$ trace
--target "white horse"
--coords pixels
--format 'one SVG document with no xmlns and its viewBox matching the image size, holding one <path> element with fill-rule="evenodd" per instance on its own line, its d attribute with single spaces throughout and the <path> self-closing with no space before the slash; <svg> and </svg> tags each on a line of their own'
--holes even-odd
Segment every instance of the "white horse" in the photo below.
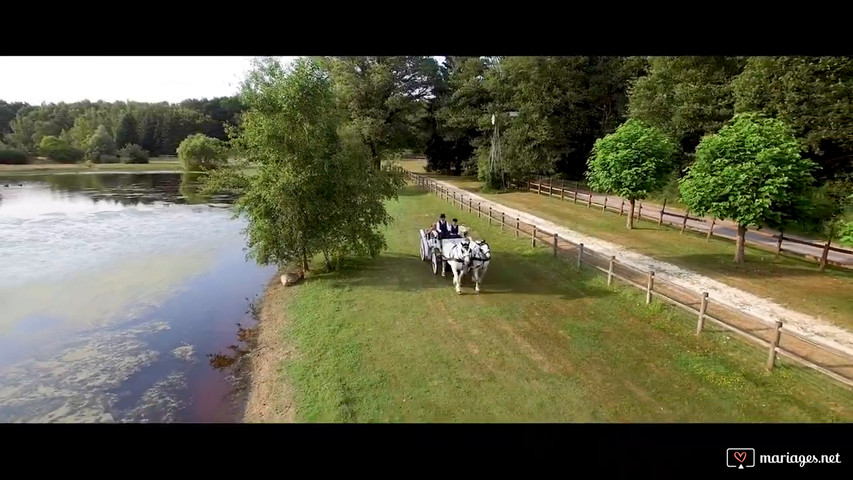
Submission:
<svg viewBox="0 0 853 480">
<path fill-rule="evenodd" d="M 485 240 L 475 241 L 470 249 L 471 253 L 471 263 L 468 269 L 472 275 L 472 279 L 475 284 L 475 289 L 476 293 L 480 293 L 480 285 L 482 282 L 488 269 L 491 257 L 490 247 Z"/>
<path fill-rule="evenodd" d="M 446 242 L 442 244 L 442 253 L 445 261 L 450 267 L 454 277 L 454 285 L 458 294 L 461 294 L 461 282 L 462 278 L 470 266 L 472 261 L 471 254 L 470 243 L 467 238 L 460 242 Z M 445 270 L 442 264 L 442 276 L 445 276 Z"/>
</svg>

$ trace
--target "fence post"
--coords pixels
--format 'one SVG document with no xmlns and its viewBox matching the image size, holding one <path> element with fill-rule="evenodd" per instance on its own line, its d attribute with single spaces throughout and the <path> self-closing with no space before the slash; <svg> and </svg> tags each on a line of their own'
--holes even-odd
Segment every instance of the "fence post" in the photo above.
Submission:
<svg viewBox="0 0 853 480">
<path fill-rule="evenodd" d="M 588 193 L 588 197 L 587 206 L 589 208 L 591 207 L 592 197 L 592 192 Z"/>
<path fill-rule="evenodd" d="M 701 302 L 698 319 L 697 329 L 696 333 L 697 335 L 702 331 L 704 323 L 704 319 L 707 308 L 708 302 L 708 292 L 703 292 Z"/>
<path fill-rule="evenodd" d="M 624 199 L 625 198 L 621 199 L 620 210 L 619 215 L 622 216 L 624 212 Z"/>
<path fill-rule="evenodd" d="M 540 177 L 537 182 L 537 195 L 541 195 L 541 189 L 542 181 Z"/>
<path fill-rule="evenodd" d="M 665 196 L 663 203 L 660 214 L 659 221 L 658 225 L 662 225 L 662 223 L 663 217 L 665 213 L 665 210 L 667 199 Z"/>
<path fill-rule="evenodd" d="M 712 218 L 712 222 L 709 228 L 708 232 L 706 236 L 706 241 L 709 241 L 712 235 L 713 235 L 713 231 L 715 224 L 715 218 L 716 217 Z"/>
<path fill-rule="evenodd" d="M 562 201 L 564 198 L 564 190 L 565 190 L 561 181 L 560 192 L 560 200 Z"/>
<path fill-rule="evenodd" d="M 553 255 L 556 259 L 557 256 L 558 242 L 558 234 L 556 233 L 554 233 L 553 250 Z"/>
<path fill-rule="evenodd" d="M 647 289 L 646 296 L 646 304 L 650 304 L 652 296 L 652 292 L 653 288 L 655 272 L 654 271 L 650 271 L 648 275 Z"/>
<path fill-rule="evenodd" d="M 686 224 L 689 216 L 689 209 L 686 210 L 682 226 L 680 233 L 683 234 L 686 228 Z"/>
<path fill-rule="evenodd" d="M 777 243 L 775 255 L 778 256 L 780 255 L 781 249 L 782 244 L 784 235 L 782 230 L 780 230 Z"/>
<path fill-rule="evenodd" d="M 615 256 L 611 256 L 609 262 L 608 272 L 607 283 L 608 286 L 611 286 L 612 282 L 614 264 L 615 260 Z"/>
<path fill-rule="evenodd" d="M 515 234 L 516 237 L 519 237 L 520 225 L 519 217 L 516 217 L 516 221 Z"/>
<path fill-rule="evenodd" d="M 783 325 L 782 321 L 777 320 L 775 327 L 775 332 L 773 340 L 770 347 L 766 368 L 768 370 L 772 370 L 775 365 L 776 351 L 780 339 L 781 331 L 780 331 Z"/>
<path fill-rule="evenodd" d="M 579 246 L 578 250 L 577 267 L 579 269 L 581 268 L 582 260 L 582 256 L 584 248 L 584 247 L 583 243 L 580 243 Z"/>
<path fill-rule="evenodd" d="M 456 193 L 455 191 L 451 193 L 453 194 L 452 198 L 452 205 L 455 209 L 456 205 Z"/>
<path fill-rule="evenodd" d="M 605 195 L 603 206 L 603 211 L 606 211 L 607 203 L 607 198 Z"/>
<path fill-rule="evenodd" d="M 574 193 L 574 197 L 573 200 L 575 204 L 577 203 L 578 191 L 576 188 L 573 193 Z"/>
<path fill-rule="evenodd" d="M 549 197 L 551 197 L 553 193 L 552 184 L 553 186 L 553 179 L 551 178 L 549 178 L 549 187 L 548 185 L 549 191 Z"/>
<path fill-rule="evenodd" d="M 501 212 L 501 227 L 500 225 L 501 231 L 502 231 L 504 227 L 505 223 L 505 216 L 504 212 Z"/>
<path fill-rule="evenodd" d="M 820 266 L 819 270 L 824 271 L 827 264 L 827 260 L 831 241 L 832 240 L 828 239 L 824 247 L 822 255 L 820 261 Z"/>
<path fill-rule="evenodd" d="M 472 211 L 472 200 L 469 196 L 469 202 L 468 209 L 470 214 Z"/>
<path fill-rule="evenodd" d="M 489 206 L 489 225 L 493 224 L 492 223 L 492 208 L 493 207 Z"/>
<path fill-rule="evenodd" d="M 532 246 L 535 247 L 536 247 L 536 237 L 537 227 L 534 225 L 533 224 L 531 239 L 532 237 Z"/>
<path fill-rule="evenodd" d="M 638 201 L 637 219 L 637 221 L 641 220 L 642 202 L 641 200 L 639 203 Z"/>
</svg>

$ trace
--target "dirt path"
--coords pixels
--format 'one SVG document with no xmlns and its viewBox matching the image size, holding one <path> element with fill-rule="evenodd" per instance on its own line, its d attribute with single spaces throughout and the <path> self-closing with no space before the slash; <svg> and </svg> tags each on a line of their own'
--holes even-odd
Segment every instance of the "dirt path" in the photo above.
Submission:
<svg viewBox="0 0 853 480">
<path fill-rule="evenodd" d="M 582 243 L 588 248 L 607 256 L 615 256 L 622 263 L 644 271 L 654 269 L 657 278 L 664 278 L 674 284 L 695 292 L 707 291 L 712 301 L 732 307 L 755 316 L 771 326 L 776 319 L 784 321 L 785 329 L 853 356 L 853 332 L 844 329 L 811 316 L 788 309 L 770 300 L 745 292 L 689 270 L 632 251 L 617 244 L 608 242 L 571 230 L 539 217 L 501 204 L 456 187 L 449 183 L 432 179 L 451 191 L 475 199 L 485 207 L 492 206 L 524 221 L 538 226 L 547 231 L 557 233 L 563 238 L 576 243 Z"/>
</svg>

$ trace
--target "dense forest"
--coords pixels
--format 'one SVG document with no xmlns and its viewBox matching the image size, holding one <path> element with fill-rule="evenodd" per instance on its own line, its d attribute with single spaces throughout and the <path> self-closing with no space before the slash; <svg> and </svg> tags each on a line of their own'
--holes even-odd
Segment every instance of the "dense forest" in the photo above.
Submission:
<svg viewBox="0 0 853 480">
<path fill-rule="evenodd" d="M 52 136 L 65 140 L 74 147 L 84 150 L 88 141 L 100 126 L 104 126 L 118 150 L 129 144 L 139 145 L 153 156 L 174 155 L 179 144 L 190 135 L 200 133 L 223 140 L 227 139 L 226 124 L 238 125 L 243 107 L 238 97 L 221 97 L 212 99 L 189 99 L 178 104 L 126 102 L 90 102 L 64 103 L 33 106 L 18 102 L 10 103 L 0 100 L 0 133 L 5 144 L 33 155 L 38 154 L 43 137 Z"/>
<path fill-rule="evenodd" d="M 718 134 L 742 115 L 755 115 L 781 122 L 779 128 L 792 134 L 806 164 L 810 225 L 798 225 L 803 229 L 825 230 L 829 222 L 849 214 L 853 166 L 853 59 L 846 57 L 623 57 L 597 56 L 551 57 L 445 57 L 441 64 L 433 57 L 312 57 L 333 83 L 336 106 L 366 147 L 373 165 L 405 150 L 426 154 L 430 171 L 486 176 L 494 128 L 500 129 L 503 176 L 516 180 L 538 174 L 580 180 L 588 176 L 595 142 L 613 133 L 630 119 L 636 120 L 636 138 L 657 138 L 641 133 L 644 125 L 666 136 L 676 146 L 663 188 L 675 193 L 696 158 L 702 139 Z M 0 132 L 5 148 L 38 154 L 45 137 L 56 143 L 55 137 L 81 150 L 95 139 L 108 146 L 138 145 L 152 155 L 174 155 L 181 141 L 196 133 L 227 141 L 229 124 L 237 126 L 245 109 L 240 96 L 167 103 L 84 102 L 35 106 L 0 101 Z M 778 217 L 804 218 L 804 209 L 794 212 L 792 203 Z M 781 185 L 777 198 L 792 191 Z"/>
</svg>

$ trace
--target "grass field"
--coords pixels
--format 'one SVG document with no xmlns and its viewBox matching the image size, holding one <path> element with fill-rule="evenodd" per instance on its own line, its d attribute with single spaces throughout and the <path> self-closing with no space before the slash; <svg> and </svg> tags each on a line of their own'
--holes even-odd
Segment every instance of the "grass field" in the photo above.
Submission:
<svg viewBox="0 0 853 480">
<path fill-rule="evenodd" d="M 630 232 L 625 227 L 625 218 L 616 214 L 557 199 L 521 191 L 496 194 L 483 193 L 479 182 L 471 178 L 430 175 L 434 178 L 452 183 L 456 186 L 516 209 L 528 212 L 576 231 L 624 246 L 642 254 L 680 266 L 743 290 L 772 300 L 780 304 L 853 330 L 853 270 L 830 267 L 820 273 L 814 263 L 786 256 L 777 257 L 771 252 L 746 246 L 747 263 L 739 264 L 732 262 L 735 246 L 733 242 L 717 238 L 706 241 L 705 235 L 688 231 L 682 234 L 676 229 L 645 220 L 635 222 L 635 230 Z M 420 165 L 414 162 L 403 162 L 406 168 L 417 170 Z"/>
<path fill-rule="evenodd" d="M 389 249 L 376 259 L 353 261 L 341 272 L 312 275 L 301 285 L 288 289 L 272 283 L 264 299 L 262 329 L 272 340 L 252 368 L 265 372 L 266 397 L 254 401 L 268 412 L 292 405 L 291 418 L 297 421 L 330 422 L 557 421 L 562 422 L 736 422 L 759 421 L 837 422 L 853 420 L 853 392 L 809 370 L 780 361 L 780 366 L 770 374 L 763 369 L 767 351 L 713 329 L 694 336 L 695 318 L 659 304 L 646 305 L 641 293 L 622 287 L 607 287 L 603 276 L 554 260 L 547 249 L 532 250 L 527 241 L 515 238 L 427 194 L 408 187 L 388 208 L 397 221 L 385 230 Z M 474 294 L 470 280 L 463 284 L 463 296 L 455 294 L 451 279 L 433 275 L 427 263 L 420 261 L 418 229 L 428 225 L 440 211 L 456 217 L 491 244 L 494 258 L 480 295 Z"/>
</svg>

